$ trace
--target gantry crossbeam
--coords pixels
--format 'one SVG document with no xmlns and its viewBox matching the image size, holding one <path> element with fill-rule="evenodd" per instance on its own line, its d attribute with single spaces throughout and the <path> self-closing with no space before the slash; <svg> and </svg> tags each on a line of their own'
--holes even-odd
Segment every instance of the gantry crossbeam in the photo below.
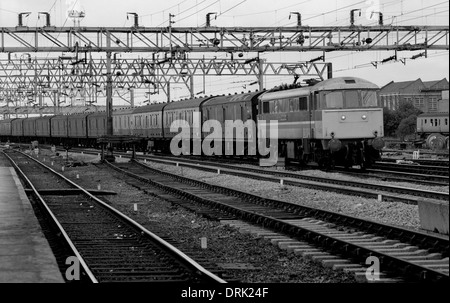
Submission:
<svg viewBox="0 0 450 303">
<path fill-rule="evenodd" d="M 289 27 L 164 27 L 159 28 L 139 27 L 81 27 L 77 28 L 69 27 L 8 27 L 0 28 L 0 52 L 156 52 L 246 52 L 297 51 L 325 51 L 414 50 L 430 49 L 439 50 L 449 50 L 448 43 L 449 26 L 389 26 L 363 26 L 311 27 L 307 26 Z"/>
</svg>

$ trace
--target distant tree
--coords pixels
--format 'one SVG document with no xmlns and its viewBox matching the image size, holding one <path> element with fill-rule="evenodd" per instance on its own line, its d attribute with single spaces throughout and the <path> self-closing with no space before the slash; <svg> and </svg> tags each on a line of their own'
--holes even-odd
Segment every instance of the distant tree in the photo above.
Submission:
<svg viewBox="0 0 450 303">
<path fill-rule="evenodd" d="M 384 108 L 383 109 L 384 131 L 384 135 L 387 136 L 391 136 L 395 135 L 395 133 L 401 121 L 401 119 L 397 112 L 398 111 L 392 111 L 386 107 Z"/>
<path fill-rule="evenodd" d="M 416 130 L 416 126 L 417 116 L 415 115 L 411 115 L 401 120 L 396 132 L 397 136 L 403 141 L 407 135 L 411 135 L 415 134 Z"/>
<path fill-rule="evenodd" d="M 422 111 L 414 106 L 411 102 L 401 101 L 397 110 L 396 110 L 400 118 L 400 120 L 407 118 L 412 115 L 416 117 L 422 113 Z"/>
<path fill-rule="evenodd" d="M 416 108 L 413 104 L 409 102 L 401 101 L 397 110 L 394 111 L 387 108 L 383 109 L 384 128 L 384 132 L 385 136 L 399 136 L 403 140 L 406 135 L 414 134 L 416 130 L 416 124 L 417 116 L 423 112 L 421 110 Z"/>
</svg>

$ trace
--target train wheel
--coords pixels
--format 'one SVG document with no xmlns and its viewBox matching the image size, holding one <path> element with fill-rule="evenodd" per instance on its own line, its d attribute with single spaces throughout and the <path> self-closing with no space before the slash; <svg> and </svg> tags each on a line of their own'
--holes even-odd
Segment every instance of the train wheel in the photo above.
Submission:
<svg viewBox="0 0 450 303">
<path fill-rule="evenodd" d="M 438 150 L 443 149 L 446 144 L 445 143 L 445 137 L 438 133 L 434 133 L 430 135 L 429 135 L 426 141 L 429 148 L 433 150 Z"/>
</svg>

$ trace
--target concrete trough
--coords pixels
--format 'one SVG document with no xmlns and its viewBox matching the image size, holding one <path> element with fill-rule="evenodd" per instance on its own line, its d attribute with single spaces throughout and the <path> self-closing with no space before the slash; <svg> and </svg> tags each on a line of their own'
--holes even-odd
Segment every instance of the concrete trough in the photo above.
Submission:
<svg viewBox="0 0 450 303">
<path fill-rule="evenodd" d="M 426 230 L 443 234 L 449 235 L 449 202 L 429 200 L 425 199 L 419 199 L 418 201 L 419 215 L 421 227 Z"/>
</svg>

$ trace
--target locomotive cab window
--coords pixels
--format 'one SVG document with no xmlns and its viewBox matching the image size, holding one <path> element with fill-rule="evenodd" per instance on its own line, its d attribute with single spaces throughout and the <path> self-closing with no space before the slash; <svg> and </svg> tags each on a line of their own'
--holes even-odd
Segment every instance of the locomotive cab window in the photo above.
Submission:
<svg viewBox="0 0 450 303">
<path fill-rule="evenodd" d="M 307 97 L 300 97 L 299 100 L 299 109 L 300 111 L 304 111 L 308 110 L 308 101 Z"/>
<path fill-rule="evenodd" d="M 361 91 L 361 97 L 362 107 L 375 107 L 379 106 L 378 103 L 377 92 L 375 91 Z"/>
<path fill-rule="evenodd" d="M 345 91 L 345 107 L 348 108 L 354 108 L 359 107 L 359 96 L 358 91 Z"/>
<path fill-rule="evenodd" d="M 325 107 L 328 108 L 343 108 L 344 104 L 344 102 L 343 95 L 341 91 L 332 91 L 330 92 L 325 92 L 323 96 L 325 100 Z"/>
<path fill-rule="evenodd" d="M 266 114 L 270 112 L 270 107 L 269 102 L 263 102 L 262 106 L 263 108 L 263 114 Z"/>
</svg>

